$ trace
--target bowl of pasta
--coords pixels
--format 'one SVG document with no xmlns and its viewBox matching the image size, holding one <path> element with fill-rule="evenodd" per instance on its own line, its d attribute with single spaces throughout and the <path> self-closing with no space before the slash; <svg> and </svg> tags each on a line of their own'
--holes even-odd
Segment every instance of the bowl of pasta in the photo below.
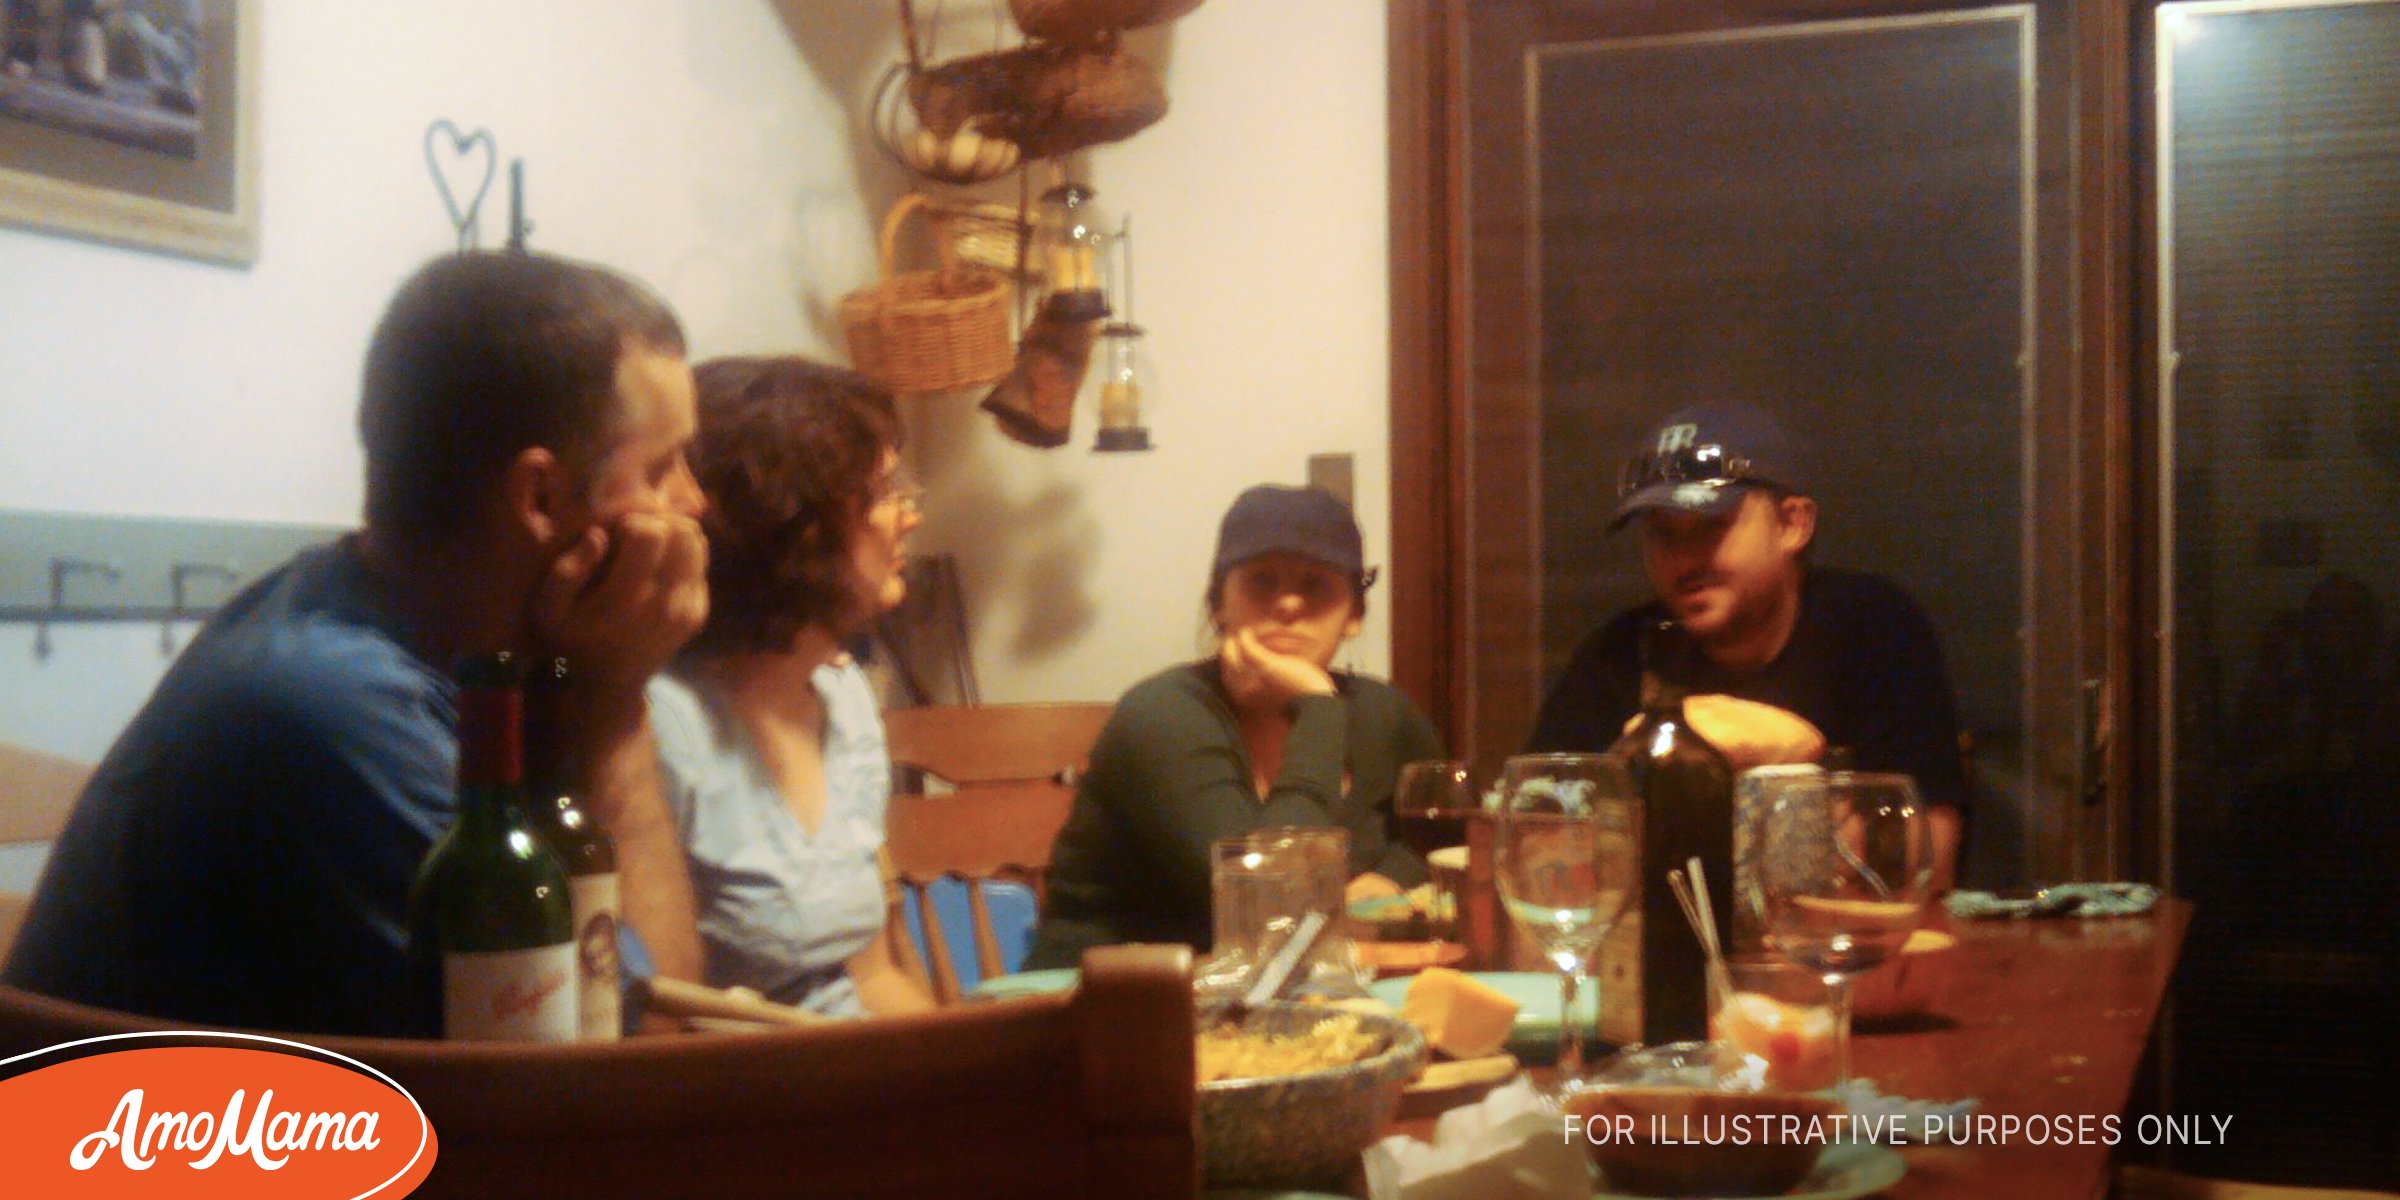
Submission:
<svg viewBox="0 0 2400 1200">
<path fill-rule="evenodd" d="M 1361 1152 L 1385 1130 L 1406 1083 L 1423 1065 L 1428 1048 L 1416 1027 L 1394 1016 L 1294 1002 L 1275 1002 L 1242 1009 L 1226 1005 L 1203 1006 L 1197 1017 L 1199 1139 L 1209 1187 L 1336 1188 L 1357 1168 Z"/>
</svg>

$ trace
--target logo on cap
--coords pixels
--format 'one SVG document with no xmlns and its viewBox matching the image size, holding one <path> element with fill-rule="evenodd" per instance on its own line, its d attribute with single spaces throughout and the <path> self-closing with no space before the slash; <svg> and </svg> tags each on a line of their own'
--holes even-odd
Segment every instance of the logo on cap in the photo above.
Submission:
<svg viewBox="0 0 2400 1200">
<path fill-rule="evenodd" d="M 1687 483 L 1677 487 L 1671 495 L 1671 502 L 1680 507 L 1689 508 L 1701 508 L 1713 502 L 1718 496 L 1718 485 L 1714 483 Z"/>
<path fill-rule="evenodd" d="M 1675 424 L 1663 428 L 1659 433 L 1655 451 L 1660 454 L 1667 454 L 1690 447 L 1696 442 L 1699 427 L 1695 424 Z"/>
</svg>

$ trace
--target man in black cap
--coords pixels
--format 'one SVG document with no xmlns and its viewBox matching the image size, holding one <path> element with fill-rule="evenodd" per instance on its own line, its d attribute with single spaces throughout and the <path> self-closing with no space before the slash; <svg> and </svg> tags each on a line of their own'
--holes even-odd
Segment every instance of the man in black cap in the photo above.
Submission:
<svg viewBox="0 0 2400 1200">
<path fill-rule="evenodd" d="M 1811 565 L 1807 553 L 1816 528 L 1817 506 L 1807 493 L 1801 448 L 1771 417 L 1745 406 L 1726 404 L 1685 408 L 1657 426 L 1625 466 L 1612 530 L 1633 522 L 1656 599 L 1619 615 L 1584 640 L 1544 701 L 1528 748 L 1535 751 L 1599 751 L 1611 746 L 1641 707 L 1643 637 L 1652 636 L 1651 669 L 1691 690 L 1687 716 L 1695 730 L 1725 751 L 1738 767 L 1813 759 L 1828 745 L 1848 748 L 1857 769 L 1910 773 L 1936 810 L 1934 828 L 1940 883 L 1947 884 L 1967 795 L 1952 695 L 1931 621 L 1905 591 L 1878 576 Z"/>
</svg>

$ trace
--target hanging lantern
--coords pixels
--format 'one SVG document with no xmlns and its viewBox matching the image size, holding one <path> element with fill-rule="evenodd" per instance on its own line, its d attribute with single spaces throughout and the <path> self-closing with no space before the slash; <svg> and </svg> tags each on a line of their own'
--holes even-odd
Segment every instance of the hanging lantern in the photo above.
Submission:
<svg viewBox="0 0 2400 1200">
<path fill-rule="evenodd" d="M 1128 213 L 1111 241 L 1116 265 L 1122 273 L 1118 294 L 1124 303 L 1124 318 L 1101 327 L 1098 348 L 1098 369 L 1091 373 L 1097 389 L 1098 430 L 1093 448 L 1096 452 L 1146 451 L 1152 448 L 1149 431 L 1142 423 L 1143 405 L 1157 400 L 1149 359 L 1141 346 L 1147 331 L 1134 320 L 1134 290 L 1131 219 Z"/>
<path fill-rule="evenodd" d="M 1040 227 L 1044 236 L 1047 294 L 1043 311 L 1054 319 L 1069 321 L 1099 320 L 1112 312 L 1105 288 L 1109 242 L 1090 188 L 1070 182 L 1046 191 L 1041 199 Z"/>
<path fill-rule="evenodd" d="M 1093 375 L 1097 381 L 1099 425 L 1093 449 L 1100 452 L 1145 451 L 1152 448 L 1149 431 L 1142 424 L 1143 397 L 1154 393 L 1148 360 L 1141 350 L 1144 328 L 1127 322 L 1113 322 L 1100 329 L 1099 368 Z"/>
</svg>

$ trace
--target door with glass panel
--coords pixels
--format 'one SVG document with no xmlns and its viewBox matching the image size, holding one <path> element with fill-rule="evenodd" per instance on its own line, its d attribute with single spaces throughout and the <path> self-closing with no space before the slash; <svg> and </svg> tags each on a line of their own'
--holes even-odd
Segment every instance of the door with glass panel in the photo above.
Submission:
<svg viewBox="0 0 2400 1200">
<path fill-rule="evenodd" d="M 2079 516 L 2090 485 L 2077 458 L 2072 292 L 2069 36 L 2063 3 L 1978 6 L 1878 3 L 1577 4 L 1501 0 L 1445 7 L 1463 130 L 1450 144 L 1467 199 L 1456 243 L 1466 278 L 1452 323 L 1458 400 L 1440 435 L 1458 506 L 1442 515 L 1454 552 L 1445 670 L 1429 676 L 1456 737 L 1487 762 L 1516 750 L 1546 687 L 1587 632 L 1649 593 L 1630 534 L 1607 532 L 1620 465 L 1640 433 L 1674 408 L 1735 399 L 1769 411 L 1808 444 L 1820 514 L 1814 562 L 1875 572 L 1901 583 L 1934 618 L 1956 694 L 1976 788 L 1966 878 L 1995 885 L 2073 872 L 2077 854 L 2105 855 L 2103 811 L 2082 806 L 2079 681 L 2091 674 L 2083 612 L 2098 582 L 2078 572 Z M 1410 467 L 1411 430 L 1396 419 L 1396 473 Z M 1405 585 L 1412 545 L 1396 545 Z"/>
<path fill-rule="evenodd" d="M 2390 1075 L 2400 1059 L 2392 1007 L 2400 970 L 2393 924 L 2400 915 L 2400 3 L 2162 3 L 2155 12 L 2157 305 L 2158 616 L 2167 649 L 2157 679 L 2159 786 L 2154 796 L 2164 880 L 2198 906 L 2166 1020 L 2162 1082 L 2174 1110 L 2231 1115 L 2231 1136 L 2173 1152 L 2175 1166 L 2211 1175 L 2357 1186 L 2400 1187 Z"/>
</svg>

